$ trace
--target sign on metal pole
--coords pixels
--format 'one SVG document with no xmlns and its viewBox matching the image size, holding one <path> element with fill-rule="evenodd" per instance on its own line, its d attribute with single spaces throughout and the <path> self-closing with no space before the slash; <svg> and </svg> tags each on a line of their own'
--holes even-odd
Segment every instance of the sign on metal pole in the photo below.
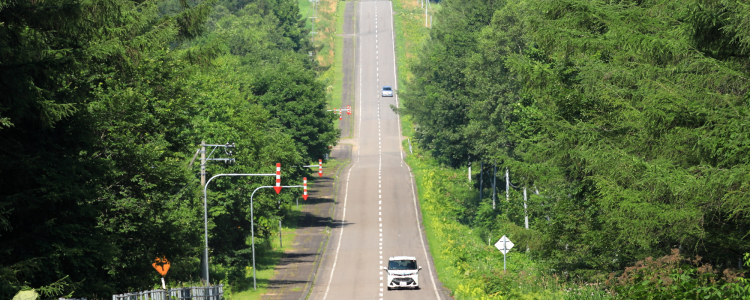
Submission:
<svg viewBox="0 0 750 300">
<path fill-rule="evenodd" d="M 157 257 L 152 265 L 160 275 L 162 275 L 161 281 L 163 290 L 164 289 L 166 289 L 165 284 L 164 275 L 165 277 L 170 267 L 170 262 L 166 259 L 165 255 L 161 257 Z"/>
<path fill-rule="evenodd" d="M 495 243 L 495 247 L 503 253 L 504 257 L 504 271 L 506 268 L 506 254 L 513 248 L 514 244 L 504 235 Z"/>
</svg>

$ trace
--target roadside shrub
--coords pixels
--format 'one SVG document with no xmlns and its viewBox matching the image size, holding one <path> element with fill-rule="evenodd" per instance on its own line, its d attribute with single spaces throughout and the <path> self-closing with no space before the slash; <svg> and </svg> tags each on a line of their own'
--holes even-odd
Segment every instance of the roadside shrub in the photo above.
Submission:
<svg viewBox="0 0 750 300">
<path fill-rule="evenodd" d="M 642 261 L 638 261 L 634 266 L 626 268 L 622 275 L 618 276 L 611 274 L 607 284 L 615 294 L 617 299 L 719 299 L 750 299 L 750 291 L 747 279 L 743 278 L 744 274 L 732 269 L 726 269 L 720 272 L 711 265 L 701 262 L 701 257 L 697 256 L 693 259 L 685 258 L 681 256 L 678 249 L 673 249 L 671 255 L 655 259 L 649 257 Z"/>
</svg>

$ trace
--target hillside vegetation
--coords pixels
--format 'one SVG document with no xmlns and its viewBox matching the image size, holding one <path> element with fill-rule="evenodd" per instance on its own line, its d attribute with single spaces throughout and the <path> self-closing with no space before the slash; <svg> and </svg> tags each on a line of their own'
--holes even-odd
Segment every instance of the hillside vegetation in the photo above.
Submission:
<svg viewBox="0 0 750 300">
<path fill-rule="evenodd" d="M 167 279 L 169 286 L 199 282 L 199 257 L 203 250 L 203 191 L 200 185 L 199 159 L 190 164 L 202 140 L 210 144 L 236 143 L 235 163 L 208 162 L 208 177 L 222 173 L 274 173 L 276 163 L 282 163 L 282 184 L 299 184 L 309 170 L 297 167 L 322 158 L 340 134 L 333 126 L 334 115 L 326 111 L 325 85 L 316 79 L 315 64 L 307 54 L 312 48 L 296 0 L 183 0 L 109 1 L 52 0 L 48 1 L 0 1 L 0 183 L 0 299 L 10 299 L 20 290 L 35 288 L 46 299 L 67 296 L 109 300 L 112 294 L 152 288 L 160 279 L 150 265 L 156 257 L 164 255 L 173 263 Z M 219 178 L 208 186 L 209 234 L 212 284 L 232 282 L 233 278 L 243 278 L 250 260 L 250 192 L 260 185 L 273 185 L 273 177 Z M 299 191 L 284 191 L 278 196 L 268 188 L 254 196 L 257 243 L 266 243 Z M 230 158 L 221 147 L 205 154 L 215 158 Z"/>
<path fill-rule="evenodd" d="M 417 145 L 442 166 L 463 169 L 470 163 L 474 171 L 473 185 L 461 188 L 435 176 L 421 187 L 444 197 L 450 213 L 440 213 L 445 222 L 434 227 L 452 226 L 451 220 L 469 228 L 483 239 L 508 234 L 522 253 L 528 245 L 529 264 L 546 274 L 608 284 L 608 290 L 624 298 L 649 299 L 712 297 L 716 299 L 748 296 L 747 287 L 738 276 L 750 246 L 750 163 L 750 95 L 750 5 L 741 1 L 534 1 L 444 0 L 428 37 L 410 68 L 413 78 L 399 90 L 403 105 L 399 112 L 413 120 Z M 498 297 L 511 292 L 498 279 L 514 281 L 491 271 L 474 271 L 484 258 L 496 261 L 496 255 L 482 250 L 454 258 L 450 268 L 459 268 L 483 294 Z M 497 207 L 491 208 L 492 166 L 497 164 Z M 511 177 L 510 201 L 505 202 L 505 168 Z M 524 188 L 528 195 L 528 209 L 523 208 Z M 529 216 L 529 230 L 524 229 L 524 214 Z M 441 181 L 449 185 L 434 192 Z M 637 283 L 649 288 L 631 289 Z M 480 177 L 484 178 L 480 200 Z M 711 285 L 717 289 L 698 290 Z"/>
</svg>

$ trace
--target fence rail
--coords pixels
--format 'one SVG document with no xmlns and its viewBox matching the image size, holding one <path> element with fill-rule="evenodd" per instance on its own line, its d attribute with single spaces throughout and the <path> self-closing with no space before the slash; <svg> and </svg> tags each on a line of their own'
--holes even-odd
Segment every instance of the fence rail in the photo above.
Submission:
<svg viewBox="0 0 750 300">
<path fill-rule="evenodd" d="M 121 294 L 112 296 L 112 300 L 224 300 L 223 289 L 223 285 L 207 287 L 194 287 L 176 288 L 164 290 L 162 289 Z"/>
</svg>

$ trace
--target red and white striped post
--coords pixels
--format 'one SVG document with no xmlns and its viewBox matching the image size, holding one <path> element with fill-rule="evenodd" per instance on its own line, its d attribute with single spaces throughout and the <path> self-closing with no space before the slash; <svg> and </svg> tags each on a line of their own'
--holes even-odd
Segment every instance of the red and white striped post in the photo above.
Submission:
<svg viewBox="0 0 750 300">
<path fill-rule="evenodd" d="M 323 173 L 322 163 L 322 159 L 319 159 L 319 173 L 318 171 L 319 177 L 322 177 Z"/>
<path fill-rule="evenodd" d="M 303 177 L 303 199 L 306 201 L 308 197 L 307 188 L 307 178 L 305 177 Z"/>
<path fill-rule="evenodd" d="M 337 110 L 339 114 L 339 120 L 342 120 L 342 114 L 341 109 L 337 109 Z"/>
<path fill-rule="evenodd" d="M 279 194 L 282 188 L 281 186 L 280 179 L 280 172 L 281 164 L 279 163 L 277 163 L 276 168 L 276 185 L 274 188 L 274 189 L 278 195 Z"/>
<path fill-rule="evenodd" d="M 347 114 L 350 115 L 351 115 L 351 109 L 350 105 L 347 105 Z"/>
</svg>

